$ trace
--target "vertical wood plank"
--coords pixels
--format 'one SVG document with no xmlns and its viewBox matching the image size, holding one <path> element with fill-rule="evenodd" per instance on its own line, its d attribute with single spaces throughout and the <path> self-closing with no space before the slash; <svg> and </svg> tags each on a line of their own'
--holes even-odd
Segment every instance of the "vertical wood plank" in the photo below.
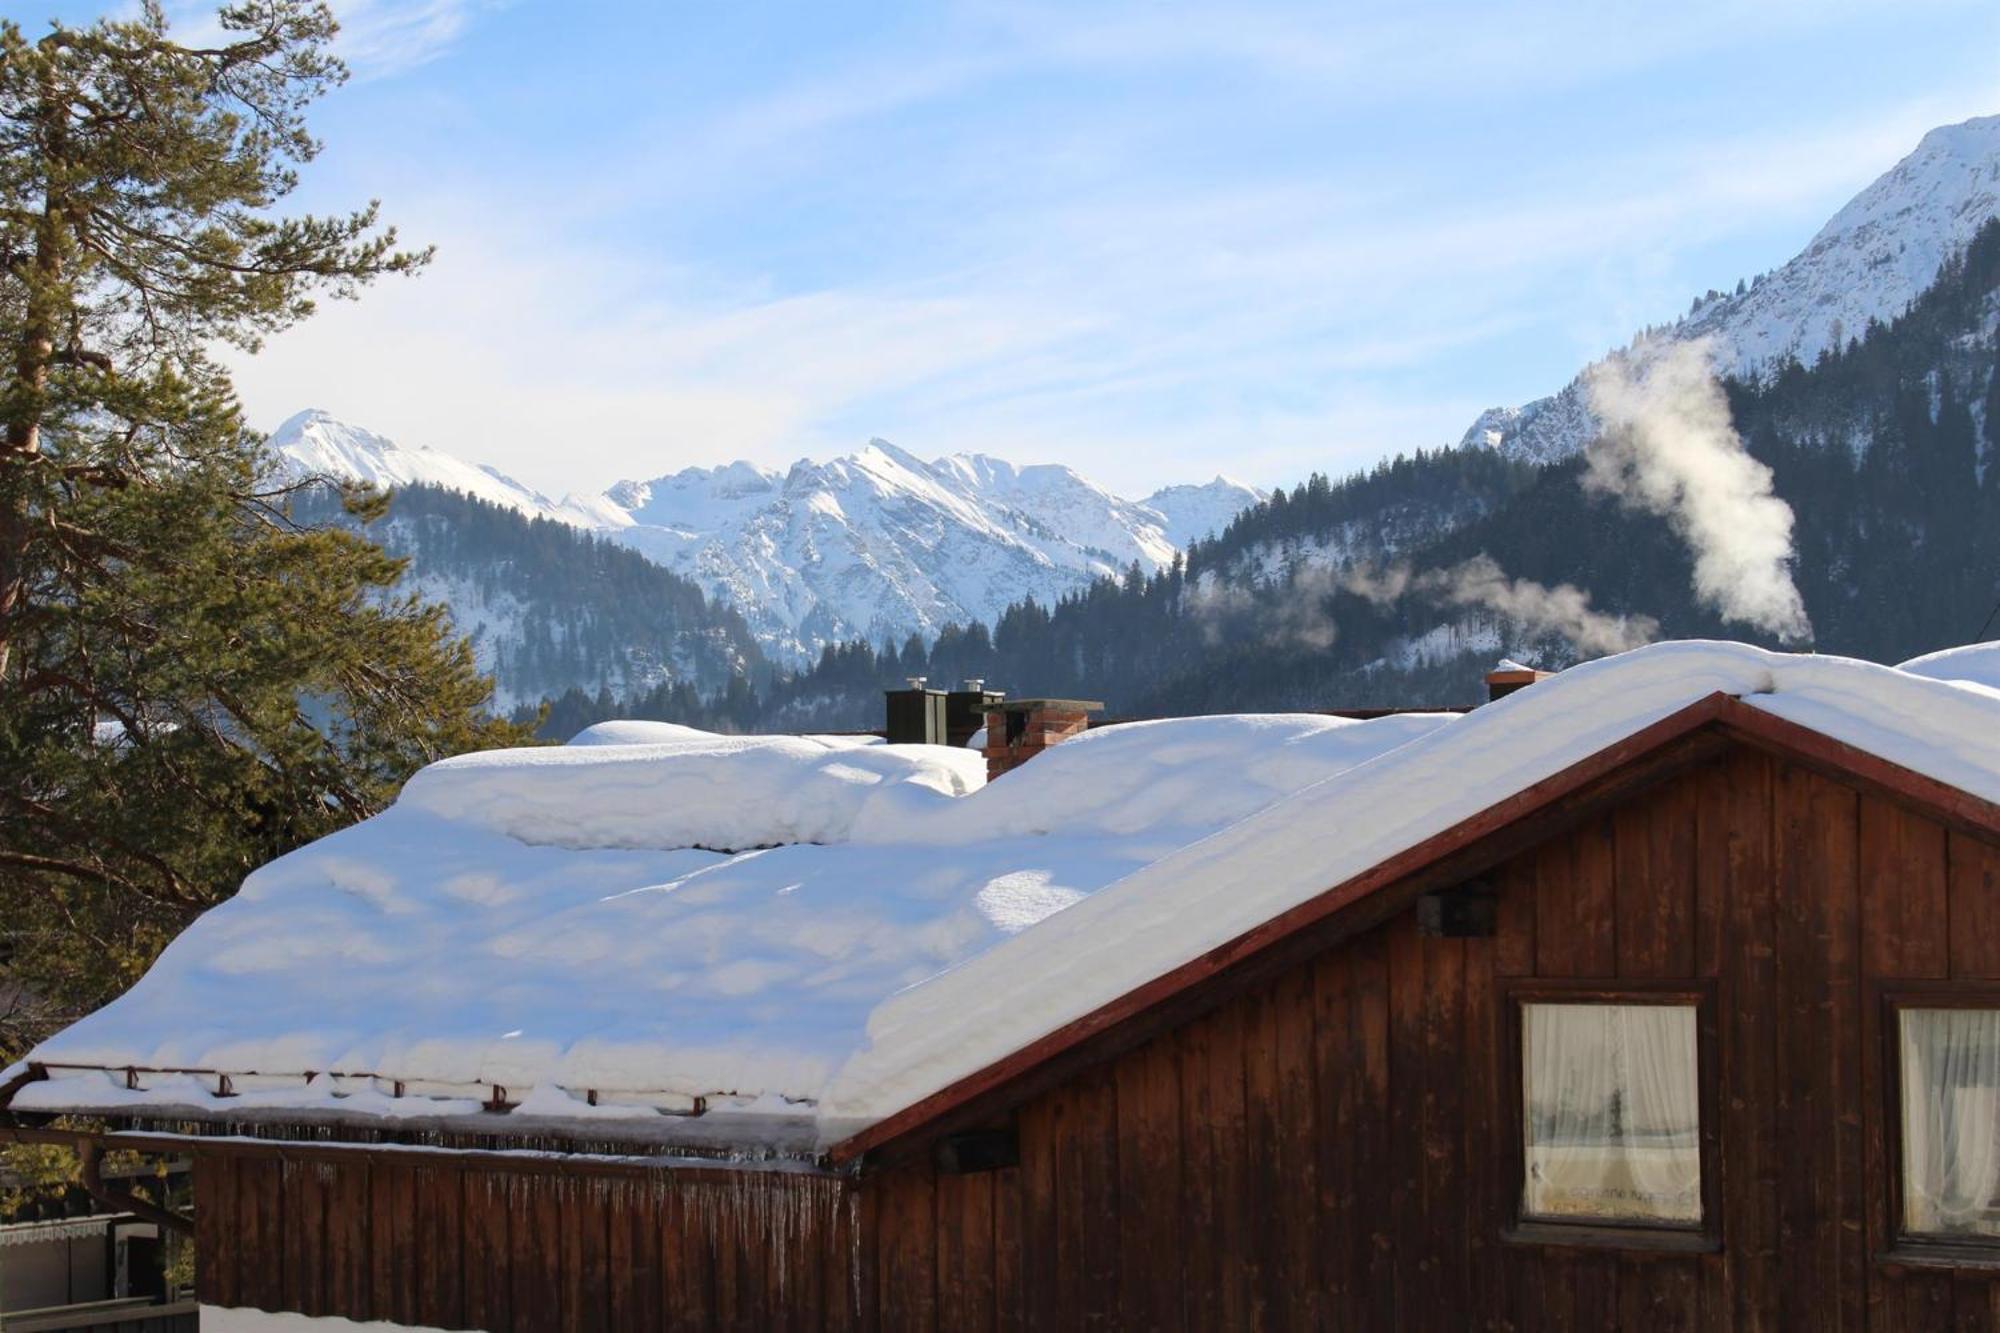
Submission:
<svg viewBox="0 0 2000 1333">
<path fill-rule="evenodd" d="M 820 1313 L 827 1333 L 845 1333 L 858 1327 L 861 1315 L 861 1301 L 857 1288 L 860 1239 L 857 1233 L 860 1205 L 860 1195 L 851 1183 L 842 1181 L 835 1190 L 830 1212 L 825 1222 L 826 1243 L 820 1269 L 821 1293 Z"/>
<path fill-rule="evenodd" d="M 881 1233 L 879 1243 L 879 1297 L 884 1333 L 900 1333 L 904 1330 L 934 1330 L 937 1326 L 936 1283 L 936 1180 L 928 1163 L 898 1168 L 882 1177 Z"/>
<path fill-rule="evenodd" d="M 1504 977 L 1532 976 L 1536 968 L 1536 858 L 1529 854 L 1514 857 L 1490 874 L 1498 899 L 1496 906 L 1496 934 L 1492 944 L 1492 974 Z"/>
<path fill-rule="evenodd" d="M 1644 793 L 1619 808 L 1612 817 L 1617 910 L 1615 939 L 1620 979 L 1687 978 L 1696 974 L 1695 947 L 1697 942 L 1696 783 L 1711 779 L 1712 769 L 1704 768 Z M 1620 1328 L 1639 1330 L 1672 1327 L 1700 1310 L 1699 1259 L 1635 1254 L 1618 1262 L 1617 1296 Z"/>
<path fill-rule="evenodd" d="M 1057 1282 L 1055 1260 L 1058 1202 L 1056 1152 L 1057 1132 L 1055 1098 L 1046 1095 L 1029 1102 L 1019 1113 L 1017 1124 L 1021 1157 L 1020 1176 L 1020 1222 L 1021 1308 L 1024 1327 L 1037 1333 L 1058 1327 Z"/>
<path fill-rule="evenodd" d="M 1189 1235 L 1202 1237 L 1205 1243 L 1189 1247 L 1185 1255 L 1184 1324 L 1190 1330 L 1222 1327 L 1223 1264 L 1219 1238 L 1217 1139 L 1215 1131 L 1214 1092 L 1210 1071 L 1216 1060 L 1213 1022 L 1203 1018 L 1177 1032 L 1176 1050 L 1181 1094 L 1181 1140 L 1183 1149 L 1181 1184 Z"/>
<path fill-rule="evenodd" d="M 1245 1190 L 1261 1204 L 1248 1209 L 1245 1264 L 1245 1291 L 1249 1309 L 1243 1327 L 1257 1333 L 1274 1328 L 1284 1297 L 1281 1286 L 1279 1214 L 1286 1183 L 1281 1180 L 1278 1157 L 1280 1136 L 1278 1015 L 1272 986 L 1264 985 L 1234 1003 L 1243 1010 L 1243 1068 L 1245 1112 Z"/>
<path fill-rule="evenodd" d="M 1858 990 L 1858 802 L 1855 792 L 1788 764 L 1778 770 L 1774 791 L 1777 816 L 1777 973 L 1782 1039 L 1778 1045 L 1780 1115 L 1792 1147 L 1781 1202 L 1781 1272 L 1786 1293 L 1800 1302 L 1801 1325 L 1835 1332 L 1861 1327 L 1865 1296 Z"/>
<path fill-rule="evenodd" d="M 1274 1265 L 1278 1278 L 1274 1305 L 1281 1315 L 1278 1328 L 1309 1331 L 1321 1327 L 1325 1318 L 1321 1289 L 1324 1280 L 1314 1261 L 1315 1208 L 1318 1195 L 1318 1111 L 1316 1011 L 1312 970 L 1301 966 L 1276 984 L 1278 1079 L 1276 1214 L 1280 1230 Z"/>
<path fill-rule="evenodd" d="M 1425 955 L 1421 1053 L 1416 1069 L 1422 1081 L 1421 1156 L 1426 1243 L 1430 1267 L 1424 1303 L 1428 1313 L 1415 1326 L 1455 1333 L 1472 1322 L 1468 1303 L 1467 1232 L 1463 1208 L 1470 1189 L 1463 1170 L 1465 1065 L 1464 1002 L 1466 941 L 1460 940 L 1422 940 Z"/>
<path fill-rule="evenodd" d="M 1399 1328 L 1417 1330 L 1428 1328 L 1437 1308 L 1429 1287 L 1434 1279 L 1437 1259 L 1426 1224 L 1425 1047 L 1426 951 L 1411 916 L 1398 917 L 1386 928 L 1390 1035 L 1390 1153 L 1382 1165 L 1395 1182 L 1391 1215 Z"/>
<path fill-rule="evenodd" d="M 204 1303 L 221 1306 L 240 1306 L 242 1302 L 237 1264 L 239 1229 L 237 1218 L 238 1199 L 236 1159 L 220 1152 L 199 1152 L 195 1158 L 193 1174 L 196 1233 L 196 1277 L 198 1294 Z"/>
<path fill-rule="evenodd" d="M 509 1228 L 511 1282 L 510 1301 L 516 1330 L 552 1330 L 562 1328 L 562 1217 L 559 1177 L 520 1175 L 509 1178 L 513 1205 Z"/>
<path fill-rule="evenodd" d="M 1017 1166 L 997 1174 L 994 1203 L 994 1244 L 995 1326 L 998 1333 L 1018 1333 L 1026 1326 L 1023 1287 L 1023 1173 Z M 1170 1167 L 1167 1174 L 1175 1174 Z"/>
<path fill-rule="evenodd" d="M 1500 940 L 1472 940 L 1465 943 L 1465 979 L 1463 1000 L 1464 1080 L 1462 1159 L 1466 1168 L 1458 1221 L 1466 1236 L 1468 1327 L 1508 1333 L 1521 1327 L 1519 1302 L 1512 1278 L 1516 1260 L 1500 1242 L 1501 1221 L 1509 1215 L 1512 1181 L 1507 1167 L 1513 1158 L 1503 1137 L 1512 1122 L 1505 1109 L 1510 1083 L 1501 1062 L 1508 1054 L 1499 994 Z"/>
<path fill-rule="evenodd" d="M 1368 1108 L 1361 1107 L 1359 1090 L 1364 1077 L 1363 1058 L 1355 1038 L 1352 949 L 1338 949 L 1321 956 L 1311 967 L 1315 1015 L 1315 1075 L 1318 1091 L 1318 1113 L 1314 1129 L 1317 1169 L 1315 1269 L 1321 1274 L 1326 1325 L 1335 1328 L 1359 1328 L 1360 1274 L 1365 1259 L 1365 1235 L 1358 1213 L 1357 1140 L 1361 1137 Z"/>
<path fill-rule="evenodd" d="M 415 1319 L 419 1325 L 448 1330 L 464 1326 L 464 1231 L 462 1171 L 455 1166 L 427 1165 L 415 1170 L 415 1250 L 417 1258 Z"/>
<path fill-rule="evenodd" d="M 503 1177 L 491 1171 L 468 1171 L 462 1176 L 465 1271 L 465 1322 L 469 1327 L 491 1333 L 512 1333 L 508 1220 L 511 1204 Z"/>
<path fill-rule="evenodd" d="M 1611 816 L 1603 816 L 1546 845 L 1536 853 L 1536 973 L 1545 977 L 1615 977 L 1617 964 L 1617 912 L 1614 827 Z"/>
<path fill-rule="evenodd" d="M 327 1185 L 332 1169 L 327 1163 L 289 1159 L 282 1164 L 284 1209 L 283 1309 L 309 1315 L 328 1315 L 325 1269 Z"/>
<path fill-rule="evenodd" d="M 1057 1302 L 1064 1327 L 1107 1328 L 1114 1319 L 1119 1292 L 1116 1259 L 1118 1228 L 1116 1193 L 1117 1165 L 1115 1085 L 1107 1071 L 1100 1069 L 1083 1073 L 1052 1094 L 1056 1198 L 1054 1260 Z"/>
<path fill-rule="evenodd" d="M 1240 1006 L 1224 1006 L 1203 1020 L 1210 1034 L 1209 1058 L 1206 1067 L 1209 1157 L 1214 1176 L 1212 1243 L 1216 1248 L 1218 1293 L 1223 1326 L 1239 1330 L 1248 1326 L 1250 1314 L 1250 1256 L 1249 1212 L 1251 1205 L 1246 1179 L 1247 1129 L 1243 1073 L 1244 1013 Z"/>
<path fill-rule="evenodd" d="M 995 1327 L 993 1210 L 995 1173 L 982 1172 L 962 1175 L 939 1174 L 936 1184 L 936 1217 L 937 1319 L 940 1328 L 961 1328 L 976 1333 Z"/>
<path fill-rule="evenodd" d="M 709 1187 L 673 1177 L 659 1197 L 661 1238 L 662 1312 L 666 1327 L 679 1333 L 695 1333 L 719 1326 L 714 1292 L 715 1269 L 708 1232 L 713 1210 L 703 1205 L 700 1195 Z"/>
<path fill-rule="evenodd" d="M 237 1165 L 240 1233 L 233 1241 L 240 1246 L 239 1275 L 241 1305 L 268 1311 L 283 1309 L 283 1165 L 276 1157 L 242 1157 Z"/>
<path fill-rule="evenodd" d="M 1366 1320 L 1357 1327 L 1393 1328 L 1407 1299 L 1396 1284 L 1394 1178 L 1388 1169 L 1396 1143 L 1395 1110 L 1391 1094 L 1393 1050 L 1389 958 L 1389 927 L 1383 927 L 1363 937 L 1352 946 L 1352 1018 L 1362 1074 L 1359 1097 L 1362 1119 L 1357 1128 L 1355 1148 L 1358 1258 L 1357 1275 L 1360 1282 L 1360 1310 Z"/>
<path fill-rule="evenodd" d="M 370 1168 L 370 1306 L 374 1318 L 404 1324 L 416 1324 L 416 1291 L 419 1262 L 415 1216 L 415 1189 L 418 1167 L 376 1162 Z"/>
<path fill-rule="evenodd" d="M 2000 978 L 2000 849 L 1954 830 L 1948 837 L 1949 877 L 1949 976 L 1968 980 Z"/>
<path fill-rule="evenodd" d="M 1077 1079 L 1079 1113 L 1074 1141 L 1081 1152 L 1074 1209 L 1085 1219 L 1081 1250 L 1083 1281 L 1081 1312 L 1085 1329 L 1110 1330 L 1117 1327 L 1119 1288 L 1118 1248 L 1119 1228 L 1119 1152 L 1116 1084 L 1109 1069 L 1100 1067 Z"/>
<path fill-rule="evenodd" d="M 563 1329 L 568 1333 L 605 1333 L 609 1325 L 609 1214 L 606 1179 L 582 1175 L 562 1179 Z"/>
<path fill-rule="evenodd" d="M 372 1249 L 371 1166 L 364 1161 L 338 1163 L 328 1183 L 327 1208 L 328 1229 L 327 1282 L 328 1304 L 334 1312 L 358 1322 L 375 1317 L 371 1299 Z"/>
<path fill-rule="evenodd" d="M 1695 830 L 1694 787 L 1689 777 L 1669 783 L 1622 806 L 1613 817 L 1615 879 L 1617 976 L 1634 978 L 1685 977 L 1693 975 L 1695 882 L 1693 856 Z"/>
<path fill-rule="evenodd" d="M 1178 1264 L 1161 1264 L 1159 1256 L 1185 1254 L 1180 1191 L 1180 1075 L 1170 1037 L 1155 1039 L 1116 1062 L 1119 1145 L 1120 1322 L 1130 1329 L 1175 1331 L 1183 1329 Z"/>
<path fill-rule="evenodd" d="M 1949 881 L 1946 832 L 1942 826 L 1879 798 L 1867 797 L 1859 799 L 1859 886 L 1863 975 L 1876 978 L 1942 978 L 1949 975 L 1952 940 L 1949 931 Z"/>
<path fill-rule="evenodd" d="M 1718 977 L 1718 1058 L 1723 1227 L 1728 1249 L 1710 1264 L 1714 1289 L 1705 1295 L 1710 1325 L 1756 1333 L 1772 1333 L 1781 1326 L 1781 1275 L 1779 1269 L 1779 1199 L 1782 1157 L 1776 1113 L 1777 1006 L 1772 879 L 1772 764 L 1765 756 L 1745 750 L 1732 753 L 1699 792 L 1696 810 L 1699 914 L 1721 924 L 1703 935 L 1698 970 Z"/>
<path fill-rule="evenodd" d="M 1620 1258 L 1614 1254 L 1581 1252 L 1573 1256 L 1570 1280 L 1574 1288 L 1574 1327 L 1579 1330 L 1611 1330 L 1619 1328 L 1622 1311 L 1619 1288 L 1622 1275 Z"/>
<path fill-rule="evenodd" d="M 1860 951 L 1862 975 L 1875 980 L 1943 977 L 1950 968 L 1948 873 L 1945 829 L 1879 798 L 1862 797 L 1858 809 L 1858 888 L 1861 926 Z M 1886 1047 L 1882 1012 L 1871 1004 L 1860 1011 L 1860 1072 L 1865 1120 L 1864 1169 L 1868 1249 L 1877 1253 L 1891 1246 L 1891 1193 L 1900 1186 L 1899 1173 L 1886 1152 L 1893 1115 L 1883 1057 Z M 1886 1330 L 1934 1328 L 1919 1321 L 1933 1319 L 1954 1303 L 1950 1274 L 1915 1270 L 1892 1274 L 1872 1264 L 1868 1269 L 1869 1326 Z"/>
</svg>

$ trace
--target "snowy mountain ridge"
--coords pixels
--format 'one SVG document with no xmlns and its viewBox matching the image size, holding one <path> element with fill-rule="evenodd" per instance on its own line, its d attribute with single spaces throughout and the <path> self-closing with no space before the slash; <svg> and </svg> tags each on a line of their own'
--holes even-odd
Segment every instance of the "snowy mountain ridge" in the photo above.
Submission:
<svg viewBox="0 0 2000 1333">
<path fill-rule="evenodd" d="M 285 480 L 316 478 L 365 483 L 386 489 L 421 484 L 443 487 L 536 517 L 556 517 L 558 507 L 545 497 L 491 467 L 475 465 L 428 446 L 409 447 L 341 421 L 319 409 L 307 409 L 284 421 L 268 438 Z"/>
<path fill-rule="evenodd" d="M 987 455 L 962 454 L 926 461 L 882 439 L 826 463 L 802 460 L 783 472 L 744 462 L 686 469 L 649 480 L 620 482 L 602 494 L 551 499 L 499 473 L 434 449 L 409 447 L 310 410 L 286 421 L 270 439 L 285 474 L 372 482 L 383 486 L 430 484 L 614 538 L 741 610 L 772 658 L 802 663 L 826 645 L 860 636 L 880 642 L 934 633 L 950 622 L 989 621 L 1023 596 L 1050 602 L 1134 563 L 1150 573 L 1260 497 L 1249 488 L 1221 476 L 1206 484 L 1171 486 L 1140 502 L 1121 498 L 1063 465 L 1019 465 Z"/>
<path fill-rule="evenodd" d="M 1825 351 L 1862 334 L 1871 321 L 1889 322 L 1934 281 L 1946 259 L 1964 247 L 1983 223 L 2000 214 L 2000 115 L 1932 129 L 1914 150 L 1837 212 L 1799 255 L 1743 290 L 1707 299 L 1657 337 L 1678 340 L 1712 337 L 1721 373 L 1739 378 L 1762 377 L 1793 358 L 1809 366 Z M 1596 432 L 1578 377 L 1558 393 L 1515 408 L 1488 408 L 1465 433 L 1461 446 L 1487 445 L 1533 462 L 1555 461 L 1579 452 Z"/>
</svg>

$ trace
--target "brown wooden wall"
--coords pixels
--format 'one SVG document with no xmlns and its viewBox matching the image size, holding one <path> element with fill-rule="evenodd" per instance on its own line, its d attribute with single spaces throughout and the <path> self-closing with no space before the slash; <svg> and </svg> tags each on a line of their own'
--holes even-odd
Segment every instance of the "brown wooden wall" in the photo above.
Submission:
<svg viewBox="0 0 2000 1333">
<path fill-rule="evenodd" d="M 423 1164 L 373 1168 L 201 1156 L 197 1172 L 205 1300 L 484 1329 L 597 1328 L 1169 1329 L 2000 1329 L 2000 1284 L 1981 1273 L 1903 1268 L 1885 1261 L 1892 1180 L 1879 984 L 1900 979 L 2000 979 L 2000 852 L 1883 800 L 1750 750 L 1734 750 L 1498 868 L 1501 926 L 1496 939 L 1426 940 L 1408 914 L 1021 1107 L 1019 1168 L 961 1177 L 902 1167 L 851 1182 L 793 1176 L 562 1178 Z M 1503 987 L 1513 978 L 1706 979 L 1716 992 L 1721 1252 L 1667 1253 L 1514 1243 L 1500 1233 L 1513 1193 Z"/>
<path fill-rule="evenodd" d="M 848 1182 L 820 1177 L 744 1172 L 658 1171 L 587 1174 L 461 1165 L 444 1153 L 411 1153 L 406 1160 L 297 1158 L 263 1150 L 196 1154 L 197 1285 L 204 1303 L 497 1333 L 548 1330 L 852 1329 L 858 1324 L 858 1201 Z"/>
</svg>

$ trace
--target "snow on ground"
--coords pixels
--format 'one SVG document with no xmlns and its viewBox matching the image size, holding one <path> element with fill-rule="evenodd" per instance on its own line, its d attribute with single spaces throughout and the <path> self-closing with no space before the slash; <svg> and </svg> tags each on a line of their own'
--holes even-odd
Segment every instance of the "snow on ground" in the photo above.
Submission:
<svg viewBox="0 0 2000 1333">
<path fill-rule="evenodd" d="M 1365 722 L 1291 715 L 1198 718 L 1102 727 L 986 785 L 971 751 L 798 737 L 722 738 L 649 724 L 609 724 L 570 747 L 468 756 L 425 769 L 388 812 L 270 864 L 172 944 L 130 993 L 37 1049 L 44 1063 L 242 1071 L 235 1106 L 464 1115 L 496 1084 L 538 1119 L 636 1118 L 704 1094 L 723 1118 L 803 1117 L 822 1143 L 895 1111 L 1695 700 L 1719 690 L 1988 800 L 2000 801 L 2000 695 L 1873 664 L 1715 643 L 1664 643 L 1575 668 L 1464 717 L 1409 715 Z M 26 1109 L 204 1101 L 194 1077 L 123 1092 L 121 1078 L 92 1073 L 26 1086 L 15 1104 Z M 388 1097 L 383 1081 L 406 1080 L 411 1097 Z M 352 1076 L 303 1083 L 304 1070 Z"/>
<path fill-rule="evenodd" d="M 226 1307 L 203 1304 L 199 1312 L 199 1326 L 203 1333 L 441 1333 L 431 1328 L 383 1321 L 358 1322 L 335 1316 L 310 1316 L 293 1313 L 276 1313 L 244 1307 Z"/>
</svg>

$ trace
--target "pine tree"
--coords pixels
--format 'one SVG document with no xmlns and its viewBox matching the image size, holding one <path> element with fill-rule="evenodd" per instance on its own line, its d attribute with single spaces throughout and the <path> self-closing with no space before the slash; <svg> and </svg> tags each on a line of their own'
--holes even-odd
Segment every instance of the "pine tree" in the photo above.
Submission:
<svg viewBox="0 0 2000 1333">
<path fill-rule="evenodd" d="M 0 1015 L 0 1057 L 127 984 L 174 933 L 266 859 L 381 808 L 413 767 L 453 752 L 524 738 L 525 730 L 486 715 L 490 690 L 440 609 L 393 593 L 402 567 L 354 532 L 296 523 L 209 349 L 220 341 L 245 348 L 310 313 L 314 293 L 346 298 L 378 275 L 416 271 L 427 255 L 402 251 L 370 207 L 345 218 L 279 217 L 272 212 L 317 149 L 302 120 L 306 105 L 345 75 L 327 50 L 335 25 L 323 3 L 247 0 L 221 11 L 222 42 L 202 49 L 173 43 L 156 2 L 133 20 L 52 29 L 31 42 L 14 22 L 0 22 L 0 889 L 7 906 L 0 948 L 0 994 L 28 997 L 28 1010 Z M 347 506 L 357 520 L 380 515 L 387 497 L 354 493 Z"/>
</svg>

